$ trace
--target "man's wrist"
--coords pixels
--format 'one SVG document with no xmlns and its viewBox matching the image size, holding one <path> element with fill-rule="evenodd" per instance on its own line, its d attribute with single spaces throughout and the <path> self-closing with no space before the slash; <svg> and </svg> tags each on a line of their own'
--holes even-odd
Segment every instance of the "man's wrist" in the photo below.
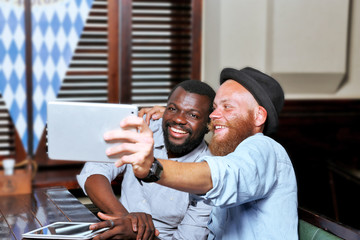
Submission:
<svg viewBox="0 0 360 240">
<path fill-rule="evenodd" d="M 163 167 L 161 163 L 154 157 L 154 160 L 150 168 L 148 175 L 144 178 L 138 178 L 139 181 L 148 182 L 155 182 L 159 180 L 160 180 L 163 171 Z"/>
</svg>

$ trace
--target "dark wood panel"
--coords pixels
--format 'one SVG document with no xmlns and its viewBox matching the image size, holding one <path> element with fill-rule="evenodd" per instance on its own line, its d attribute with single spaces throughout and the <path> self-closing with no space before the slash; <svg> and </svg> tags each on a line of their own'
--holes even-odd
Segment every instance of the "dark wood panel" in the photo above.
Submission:
<svg viewBox="0 0 360 240">
<path fill-rule="evenodd" d="M 53 166 L 43 167 L 38 171 L 33 182 L 33 186 L 36 188 L 50 187 L 57 186 L 62 186 L 68 189 L 75 189 L 79 188 L 79 186 L 76 179 L 76 175 L 79 174 L 82 168 L 83 164 L 78 162 L 74 162 L 71 166 L 68 161 L 59 161 L 59 163 L 53 163 L 58 165 Z M 52 159 L 51 162 L 55 162 Z"/>
<path fill-rule="evenodd" d="M 308 209 L 313 210 L 331 218 L 335 219 L 335 214 L 329 181 L 329 177 L 328 164 L 329 160 L 334 160 L 339 161 L 350 168 L 359 170 L 360 166 L 359 159 L 360 155 L 357 150 L 360 145 L 360 100 L 306 100 L 302 101 L 286 101 L 282 112 L 280 115 L 280 124 L 278 132 L 273 137 L 286 148 L 293 163 L 298 181 L 299 205 Z M 344 212 L 339 212 L 339 220 L 348 225 L 360 228 L 360 223 L 357 218 L 360 213 L 360 205 L 351 203 L 348 198 L 344 200 L 341 208 Z M 346 217 L 343 213 L 348 211 L 355 213 L 351 217 L 348 213 Z M 356 189 L 352 187 L 352 193 L 354 196 Z M 343 188 L 347 185 L 340 185 L 339 188 Z M 337 197 L 345 197 L 345 195 Z"/>
<path fill-rule="evenodd" d="M 119 1 L 108 1 L 108 20 L 109 18 L 108 25 L 108 101 L 111 103 L 119 103 L 120 101 L 119 73 L 119 66 L 120 62 L 119 55 L 119 13 Z"/>
<path fill-rule="evenodd" d="M 132 31 L 132 22 L 131 24 L 132 16 L 131 18 L 132 10 L 132 4 L 131 0 L 124 0 L 119 2 L 119 7 L 120 9 L 119 14 L 120 22 L 119 26 L 121 30 L 120 31 L 120 36 L 117 40 L 119 41 L 120 48 L 119 49 L 119 78 L 120 98 L 119 96 L 120 103 L 131 103 L 131 76 L 132 72 L 131 67 L 131 53 Z"/>
</svg>

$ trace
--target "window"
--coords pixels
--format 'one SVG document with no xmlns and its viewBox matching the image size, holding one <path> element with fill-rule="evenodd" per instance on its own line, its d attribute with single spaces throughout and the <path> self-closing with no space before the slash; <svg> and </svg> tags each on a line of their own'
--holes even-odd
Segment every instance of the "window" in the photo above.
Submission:
<svg viewBox="0 0 360 240">
<path fill-rule="evenodd" d="M 91 9 L 88 15 L 87 20 L 59 92 L 57 98 L 66 101 L 77 101 L 127 103 L 136 104 L 140 107 L 166 103 L 167 96 L 173 86 L 181 81 L 189 79 L 200 79 L 201 39 L 201 0 L 183 0 L 179 1 L 161 0 L 123 0 L 119 1 L 93 0 Z M 26 154 L 22 148 L 16 145 L 22 145 L 3 102 L 0 101 L 0 150 L 1 158 L 14 155 L 23 159 Z M 38 145 L 34 158 L 41 165 L 61 164 L 57 162 L 49 161 L 46 154 L 46 135 L 44 131 Z"/>
</svg>

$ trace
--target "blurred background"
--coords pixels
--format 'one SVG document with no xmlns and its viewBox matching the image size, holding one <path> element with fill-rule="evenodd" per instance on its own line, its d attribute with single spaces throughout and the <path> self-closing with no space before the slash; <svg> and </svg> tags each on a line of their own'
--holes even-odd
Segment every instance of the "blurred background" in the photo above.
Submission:
<svg viewBox="0 0 360 240">
<path fill-rule="evenodd" d="M 34 1 L 0 0 L 0 159 L 15 158 L 18 167 L 33 166 L 32 187 L 63 186 L 76 192 L 79 188 L 75 178 L 83 163 L 49 160 L 46 153 L 46 102 L 53 100 L 93 102 L 130 103 L 141 107 L 165 104 L 168 94 L 173 86 L 182 80 L 195 79 L 207 82 L 217 90 L 220 71 L 225 67 L 241 68 L 251 66 L 265 72 L 278 80 L 284 89 L 286 101 L 280 117 L 280 125 L 278 133 L 272 136 L 286 148 L 293 162 L 297 177 L 299 192 L 299 205 L 356 228 L 360 229 L 359 213 L 360 167 L 357 149 L 360 145 L 360 2 L 352 0 L 287 1 L 283 0 L 183 0 L 179 1 L 161 0 L 42 0 Z"/>
</svg>

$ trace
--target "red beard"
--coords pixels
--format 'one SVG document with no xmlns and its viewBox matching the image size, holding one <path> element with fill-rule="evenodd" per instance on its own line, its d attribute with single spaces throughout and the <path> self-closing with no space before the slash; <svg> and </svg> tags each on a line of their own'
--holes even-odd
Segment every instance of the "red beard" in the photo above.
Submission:
<svg viewBox="0 0 360 240">
<path fill-rule="evenodd" d="M 212 154 L 216 156 L 224 156 L 234 151 L 239 144 L 248 137 L 253 135 L 255 126 L 254 125 L 252 116 L 249 111 L 246 117 L 242 117 L 232 121 L 226 121 L 226 125 L 228 128 L 228 132 L 226 136 L 220 139 L 215 135 L 212 138 L 209 145 L 209 148 Z M 213 131 L 214 129 L 213 122 L 211 122 L 209 128 Z"/>
</svg>

